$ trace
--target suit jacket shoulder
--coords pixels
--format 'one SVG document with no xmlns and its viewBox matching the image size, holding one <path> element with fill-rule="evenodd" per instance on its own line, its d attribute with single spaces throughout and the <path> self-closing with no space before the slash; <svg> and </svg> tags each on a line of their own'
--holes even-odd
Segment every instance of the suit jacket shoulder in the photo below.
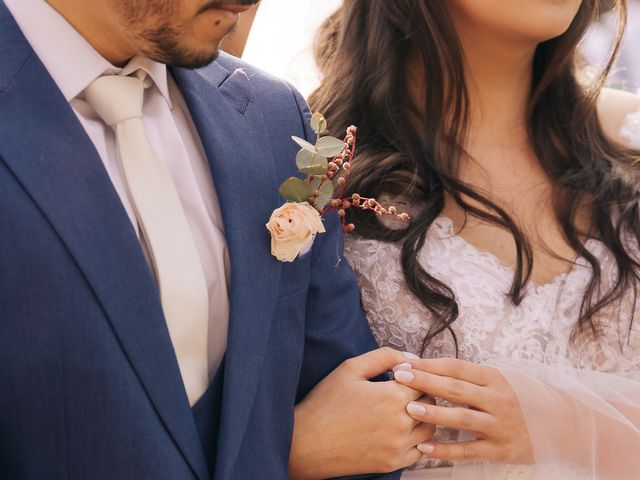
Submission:
<svg viewBox="0 0 640 480">
<path fill-rule="evenodd" d="M 315 137 L 313 131 L 309 128 L 310 113 L 308 105 L 300 93 L 290 84 L 284 80 L 274 76 L 240 59 L 220 51 L 219 56 L 213 64 L 199 71 L 203 76 L 219 83 L 225 81 L 225 77 L 220 78 L 221 70 L 228 76 L 239 70 L 244 72 L 249 80 L 255 94 L 254 101 L 261 110 L 268 130 L 278 133 L 284 131 L 288 133 L 286 139 L 290 141 L 290 135 L 297 135 L 312 141 Z M 294 159 L 290 159 L 292 166 Z"/>
</svg>

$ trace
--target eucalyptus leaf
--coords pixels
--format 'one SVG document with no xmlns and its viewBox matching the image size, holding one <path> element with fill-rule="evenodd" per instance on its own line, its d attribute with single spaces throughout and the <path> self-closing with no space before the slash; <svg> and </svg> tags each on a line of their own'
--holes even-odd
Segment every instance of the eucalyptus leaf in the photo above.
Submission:
<svg viewBox="0 0 640 480">
<path fill-rule="evenodd" d="M 321 165 L 326 169 L 328 162 L 324 157 L 320 157 L 317 153 L 304 149 L 303 149 L 298 152 L 296 159 L 296 166 L 300 169 L 312 166 Z"/>
<path fill-rule="evenodd" d="M 299 168 L 299 172 L 306 175 L 322 175 L 326 173 L 327 169 L 327 163 L 325 159 L 323 159 L 324 163 L 324 166 L 320 164 L 313 165 L 305 167 Z"/>
<path fill-rule="evenodd" d="M 333 183 L 329 180 L 325 180 L 319 190 L 320 194 L 315 201 L 317 207 L 321 209 L 325 207 L 332 199 L 334 194 L 334 188 Z M 319 186 L 322 181 L 321 179 L 314 179 L 311 184 L 311 188 L 313 192 L 317 191 Z"/>
<path fill-rule="evenodd" d="M 319 113 L 315 113 L 311 119 L 311 126 L 314 131 L 319 135 L 327 130 L 327 122 L 323 115 Z"/>
<path fill-rule="evenodd" d="M 317 146 L 317 150 L 318 154 L 326 158 L 332 158 L 334 157 L 343 151 L 346 145 L 344 142 L 334 137 L 327 136 L 319 139 Z"/>
<path fill-rule="evenodd" d="M 302 138 L 295 136 L 291 136 L 292 140 L 298 144 L 302 148 L 311 152 L 316 153 L 316 147 Z"/>
<path fill-rule="evenodd" d="M 313 195 L 314 191 L 310 185 L 302 179 L 295 177 L 291 177 L 280 186 L 279 192 L 282 197 L 291 202 L 307 202 Z"/>
</svg>

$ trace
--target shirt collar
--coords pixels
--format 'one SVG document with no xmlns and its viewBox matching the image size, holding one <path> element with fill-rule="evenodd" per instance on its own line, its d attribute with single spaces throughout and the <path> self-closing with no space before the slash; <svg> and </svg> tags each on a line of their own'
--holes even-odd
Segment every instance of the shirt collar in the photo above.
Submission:
<svg viewBox="0 0 640 480">
<path fill-rule="evenodd" d="M 44 0 L 3 0 L 29 43 L 67 100 L 70 101 L 79 96 L 95 79 L 105 74 L 128 75 L 140 69 L 146 72 L 170 107 L 172 106 L 168 85 L 167 66 L 142 56 L 135 57 L 123 68 L 116 67 L 99 54 L 82 35 L 75 30 L 67 21 Z"/>
</svg>

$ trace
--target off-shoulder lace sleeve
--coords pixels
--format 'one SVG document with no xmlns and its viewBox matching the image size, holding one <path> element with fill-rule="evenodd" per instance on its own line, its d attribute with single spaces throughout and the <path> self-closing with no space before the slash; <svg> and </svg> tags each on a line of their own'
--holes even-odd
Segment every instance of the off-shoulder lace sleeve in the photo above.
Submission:
<svg viewBox="0 0 640 480">
<path fill-rule="evenodd" d="M 400 261 L 400 245 L 393 243 L 388 243 L 361 238 L 356 235 L 349 235 L 345 243 L 345 256 L 355 271 L 361 293 L 363 307 L 374 335 L 380 345 L 403 350 L 419 355 L 423 353 L 423 343 L 433 322 L 433 316 L 409 290 L 404 279 Z M 443 337 L 431 341 L 429 356 L 455 356 L 455 351 L 451 341 Z"/>
<path fill-rule="evenodd" d="M 364 239 L 355 235 L 346 238 L 345 247 L 345 255 L 355 272 L 360 288 L 363 308 L 366 313 L 373 333 L 379 344 L 398 349 L 407 349 L 407 337 L 411 336 L 410 332 L 416 333 L 416 328 L 419 322 L 404 320 L 416 315 L 411 306 L 413 302 L 405 292 L 406 288 L 400 267 L 400 250 L 397 244 Z"/>
</svg>

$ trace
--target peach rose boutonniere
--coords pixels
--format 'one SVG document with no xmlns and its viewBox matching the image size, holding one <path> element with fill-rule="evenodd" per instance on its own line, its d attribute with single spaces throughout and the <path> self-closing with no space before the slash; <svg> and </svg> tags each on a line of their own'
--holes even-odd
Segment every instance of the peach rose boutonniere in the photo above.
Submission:
<svg viewBox="0 0 640 480">
<path fill-rule="evenodd" d="M 298 137 L 291 137 L 301 148 L 296 157 L 297 170 L 307 178 L 290 177 L 280 186 L 279 193 L 287 202 L 281 207 L 275 210 L 266 226 L 271 235 L 271 254 L 280 261 L 291 262 L 310 250 L 317 234 L 326 232 L 321 218 L 331 211 L 336 211 L 341 220 L 344 232 L 349 233 L 355 229 L 355 225 L 346 222 L 346 210 L 352 207 L 371 211 L 379 215 L 391 215 L 402 221 L 407 221 L 411 218 L 405 213 L 400 213 L 392 206 L 385 208 L 374 199 L 355 194 L 344 198 L 345 188 L 355 153 L 357 128 L 353 126 L 348 127 L 344 141 L 327 135 L 327 120 L 320 114 L 316 113 L 312 116 L 311 125 L 317 136 L 317 141 L 314 145 Z"/>
<path fill-rule="evenodd" d="M 320 214 L 308 202 L 303 203 L 287 203 L 273 212 L 267 227 L 271 235 L 271 252 L 279 261 L 292 262 L 299 256 L 303 255 L 310 250 L 317 233 L 326 233 Z"/>
</svg>

